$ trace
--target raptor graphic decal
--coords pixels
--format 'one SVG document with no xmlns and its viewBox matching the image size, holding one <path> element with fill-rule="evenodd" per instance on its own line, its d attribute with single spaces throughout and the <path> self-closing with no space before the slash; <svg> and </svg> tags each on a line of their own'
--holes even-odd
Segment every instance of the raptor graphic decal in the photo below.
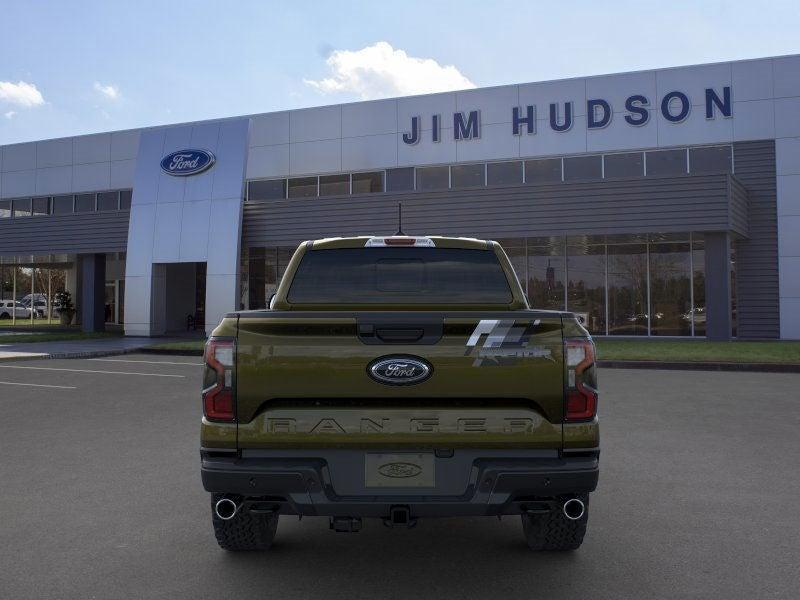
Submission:
<svg viewBox="0 0 800 600">
<path fill-rule="evenodd" d="M 553 360 L 551 350 L 542 346 L 529 346 L 531 336 L 540 323 L 539 319 L 528 322 L 518 322 L 512 319 L 484 319 L 479 322 L 473 331 L 466 344 L 465 356 L 474 356 L 473 366 L 497 366 L 514 364 L 521 358 L 541 358 Z M 482 346 L 479 341 L 485 336 Z"/>
</svg>

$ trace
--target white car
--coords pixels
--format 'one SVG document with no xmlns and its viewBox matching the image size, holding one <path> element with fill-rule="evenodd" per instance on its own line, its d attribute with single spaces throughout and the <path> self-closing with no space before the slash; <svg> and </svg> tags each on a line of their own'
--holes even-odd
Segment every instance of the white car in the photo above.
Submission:
<svg viewBox="0 0 800 600">
<path fill-rule="evenodd" d="M 0 319 L 11 319 L 14 315 L 18 319 L 29 319 L 31 315 L 30 309 L 25 307 L 21 302 L 10 300 L 0 300 Z"/>
</svg>

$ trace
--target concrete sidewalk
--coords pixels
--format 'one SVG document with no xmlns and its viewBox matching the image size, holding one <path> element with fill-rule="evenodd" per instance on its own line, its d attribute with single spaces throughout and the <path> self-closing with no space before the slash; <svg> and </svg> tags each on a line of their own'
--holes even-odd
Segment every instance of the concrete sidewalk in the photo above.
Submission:
<svg viewBox="0 0 800 600">
<path fill-rule="evenodd" d="M 0 361 L 39 358 L 86 358 L 129 353 L 154 344 L 180 341 L 184 338 L 119 337 L 91 339 L 22 343 L 0 343 Z"/>
</svg>

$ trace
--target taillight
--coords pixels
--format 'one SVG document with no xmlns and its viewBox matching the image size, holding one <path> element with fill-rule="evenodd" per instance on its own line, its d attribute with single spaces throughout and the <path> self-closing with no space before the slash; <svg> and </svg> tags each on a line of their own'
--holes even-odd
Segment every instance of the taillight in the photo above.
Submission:
<svg viewBox="0 0 800 600">
<path fill-rule="evenodd" d="M 594 371 L 595 357 L 595 348 L 593 343 L 590 339 L 578 338 L 576 339 L 567 339 L 565 343 L 565 356 L 567 368 L 567 388 L 565 418 L 568 421 L 575 421 L 590 420 L 596 416 L 598 396 Z"/>
<path fill-rule="evenodd" d="M 234 364 L 235 356 L 233 339 L 224 338 L 210 338 L 206 344 L 204 357 L 205 362 L 204 388 L 202 394 L 204 416 L 211 421 L 231 422 L 235 420 L 234 391 Z"/>
</svg>

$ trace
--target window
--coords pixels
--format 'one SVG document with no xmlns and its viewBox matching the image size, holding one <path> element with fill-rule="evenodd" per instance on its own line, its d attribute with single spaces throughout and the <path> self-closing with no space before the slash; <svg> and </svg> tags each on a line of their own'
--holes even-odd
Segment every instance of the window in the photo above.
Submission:
<svg viewBox="0 0 800 600">
<path fill-rule="evenodd" d="M 119 192 L 120 194 L 120 210 L 130 210 L 131 206 L 132 196 L 132 190 L 123 190 Z"/>
<path fill-rule="evenodd" d="M 476 249 L 407 247 L 376 247 L 314 250 L 305 254 L 294 277 L 288 295 L 288 302 L 302 304 L 405 304 L 507 304 L 513 299 L 505 274 L 495 254 L 489 251 Z"/>
<path fill-rule="evenodd" d="M 317 196 L 317 177 L 305 177 L 303 178 L 288 179 L 288 198 L 314 197 Z"/>
<path fill-rule="evenodd" d="M 449 167 L 445 166 L 438 166 L 436 167 L 418 167 L 416 170 L 416 189 L 424 191 L 444 190 L 449 188 Z"/>
<path fill-rule="evenodd" d="M 352 194 L 377 193 L 383 192 L 383 172 L 369 172 L 365 173 L 352 173 Z"/>
<path fill-rule="evenodd" d="M 525 161 L 525 183 L 540 183 L 562 182 L 562 173 L 561 158 L 553 159 L 533 160 Z"/>
<path fill-rule="evenodd" d="M 564 181 L 574 181 L 598 179 L 602 178 L 602 155 L 593 155 L 591 156 L 581 156 L 564 158 L 563 167 L 564 165 Z"/>
<path fill-rule="evenodd" d="M 704 241 L 702 234 L 694 233 L 692 236 L 692 267 L 693 271 L 692 276 L 693 298 L 694 304 L 691 314 L 695 336 L 706 336 L 706 312 L 705 289 L 705 258 Z"/>
<path fill-rule="evenodd" d="M 387 170 L 387 181 L 386 188 L 388 192 L 414 191 L 414 181 L 415 169 L 411 167 Z"/>
<path fill-rule="evenodd" d="M 565 262 L 563 238 L 557 237 L 553 238 L 529 238 L 527 250 L 527 292 L 530 306 L 537 309 L 564 310 L 565 294 Z"/>
<path fill-rule="evenodd" d="M 608 313 L 609 317 L 608 330 L 609 335 L 648 335 L 647 292 L 647 243 L 641 244 L 613 244 L 608 246 Z"/>
<path fill-rule="evenodd" d="M 583 245 L 581 238 L 567 240 L 570 243 L 576 243 L 567 247 L 567 310 L 572 311 L 589 331 L 594 334 L 606 334 L 605 301 L 606 259 L 604 245 Z"/>
<path fill-rule="evenodd" d="M 350 193 L 350 178 L 349 174 L 341 174 L 335 175 L 321 176 L 319 180 L 319 196 L 325 196 L 346 195 Z"/>
<path fill-rule="evenodd" d="M 75 196 L 75 213 L 90 212 L 95 211 L 96 194 L 79 194 Z"/>
<path fill-rule="evenodd" d="M 523 163 L 520 161 L 515 161 L 511 162 L 487 163 L 487 185 L 504 185 L 521 184 L 523 181 Z"/>
<path fill-rule="evenodd" d="M 688 242 L 680 243 L 660 243 L 650 244 L 649 251 L 650 294 L 651 304 L 650 331 L 651 335 L 674 336 L 691 336 L 691 272 L 690 246 Z"/>
<path fill-rule="evenodd" d="M 663 151 L 654 151 L 646 153 L 646 176 L 661 176 L 678 175 L 687 173 L 687 166 L 686 162 L 687 158 L 686 150 L 667 150 Z"/>
<path fill-rule="evenodd" d="M 24 217 L 31 216 L 32 212 L 32 206 L 30 197 L 23 199 L 17 199 L 13 200 L 13 214 L 14 218 Z"/>
<path fill-rule="evenodd" d="M 61 196 L 54 196 L 52 200 L 52 214 L 67 214 L 73 212 L 73 196 L 69 195 L 63 195 Z"/>
<path fill-rule="evenodd" d="M 715 147 L 708 147 L 692 148 L 689 150 L 690 172 L 695 173 L 728 172 L 732 171 L 731 146 L 717 146 Z"/>
<path fill-rule="evenodd" d="M 119 209 L 119 192 L 104 192 L 98 194 L 97 203 L 99 211 L 115 211 Z"/>
<path fill-rule="evenodd" d="M 485 185 L 485 172 L 486 166 L 483 162 L 478 164 L 462 165 L 456 165 L 451 168 L 451 182 L 452 188 L 481 187 Z"/>
<path fill-rule="evenodd" d="M 643 153 L 638 152 L 634 153 L 609 154 L 604 156 L 604 178 L 610 178 L 635 177 L 640 177 L 644 175 L 644 164 Z"/>
<path fill-rule="evenodd" d="M 32 203 L 33 215 L 47 215 L 50 213 L 49 206 L 49 197 L 36 197 L 38 198 L 33 198 Z"/>
<path fill-rule="evenodd" d="M 274 180 L 252 181 L 248 182 L 248 201 L 256 201 L 282 199 L 286 198 L 286 179 L 276 179 Z"/>
<path fill-rule="evenodd" d="M 11 218 L 11 200 L 0 200 L 0 218 Z"/>
</svg>

